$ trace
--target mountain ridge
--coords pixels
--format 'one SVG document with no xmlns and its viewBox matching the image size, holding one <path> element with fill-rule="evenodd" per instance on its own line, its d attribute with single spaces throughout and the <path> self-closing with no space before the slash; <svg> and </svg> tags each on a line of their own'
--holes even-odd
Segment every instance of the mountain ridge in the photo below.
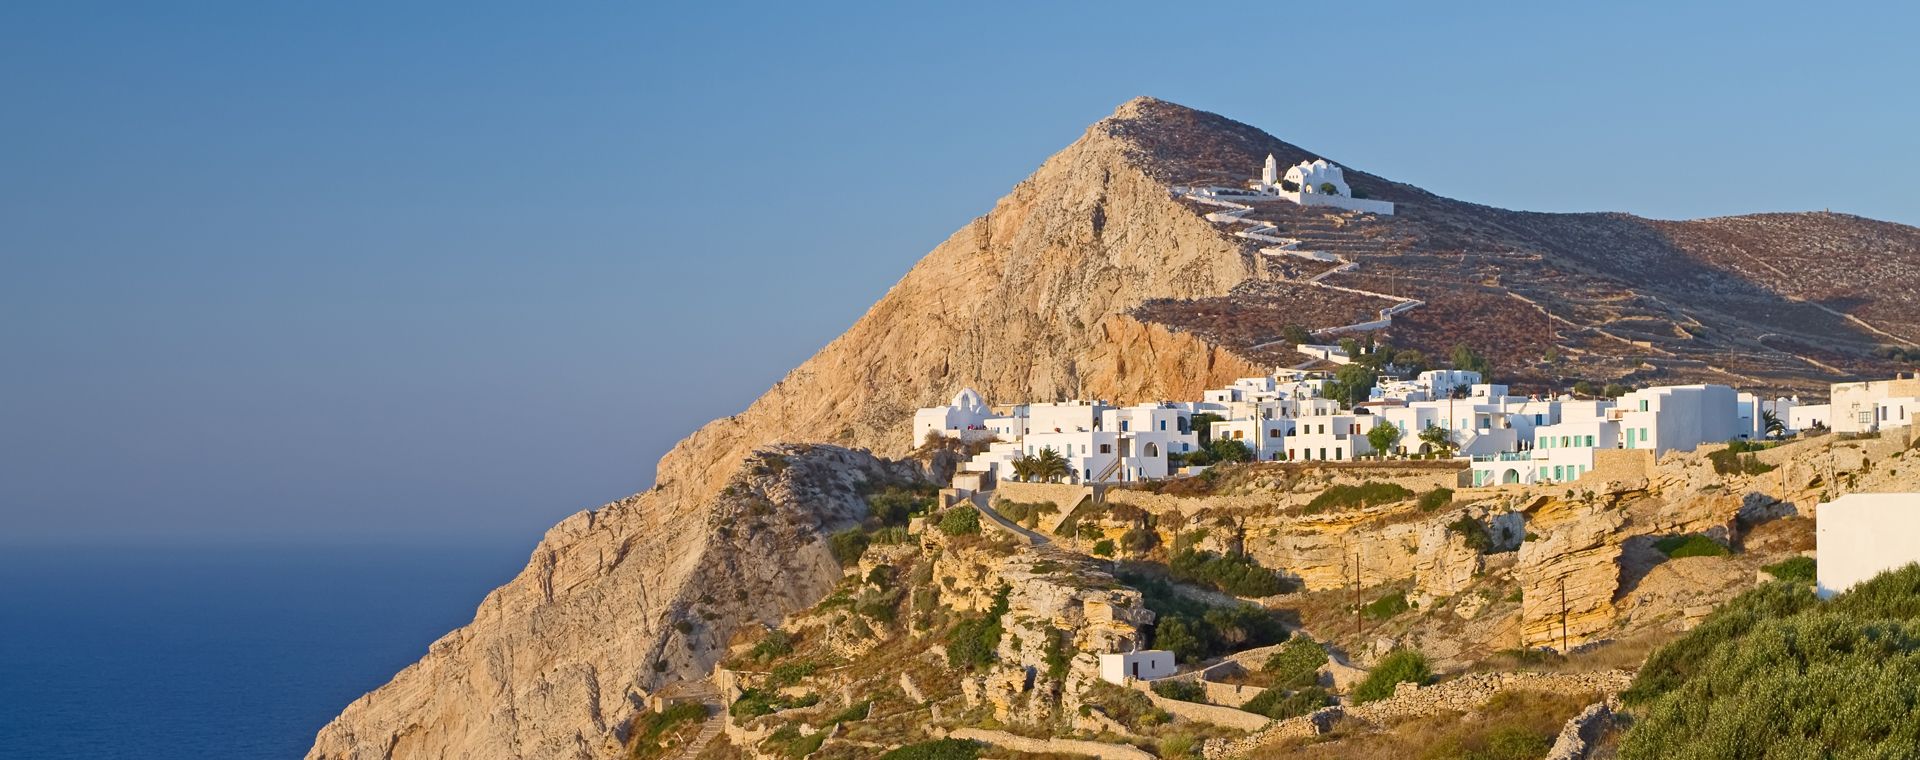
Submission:
<svg viewBox="0 0 1920 760">
<path fill-rule="evenodd" d="M 320 732 L 308 757 L 607 757 L 646 694 L 676 681 L 701 678 L 724 653 L 732 630 L 808 605 L 824 567 L 826 533 L 857 510 L 860 485 L 900 475 L 901 466 L 874 459 L 908 454 L 906 423 L 916 407 L 942 403 L 960 386 L 976 387 L 996 403 L 1092 396 L 1121 403 L 1199 397 L 1201 390 L 1269 370 L 1277 357 L 1254 348 L 1262 330 L 1313 318 L 1290 271 L 1168 191 L 1173 184 L 1243 185 L 1270 151 L 1286 162 L 1315 155 L 1236 121 L 1150 98 L 1135 98 L 1104 118 L 926 255 L 851 326 L 739 413 L 705 424 L 662 457 L 653 489 L 563 521 L 544 537 L 525 570 L 483 602 L 474 622 L 444 637 L 417 663 L 352 705 Z M 1440 355 L 1453 341 L 1472 344 L 1521 385 L 1548 386 L 1570 362 L 1602 381 L 1760 380 L 1756 387 L 1810 388 L 1820 372 L 1872 372 L 1887 366 L 1836 349 L 1874 345 L 1839 307 L 1795 302 L 1741 275 L 1742 261 L 1773 241 L 1738 224 L 1626 223 L 1603 213 L 1560 215 L 1479 207 L 1349 168 L 1355 189 L 1404 206 L 1392 219 L 1320 213 L 1283 203 L 1260 204 L 1259 217 L 1347 248 L 1363 267 L 1334 281 L 1424 300 L 1381 336 Z M 1881 281 L 1896 295 L 1851 306 L 1884 323 L 1920 284 L 1920 230 L 1897 225 L 1876 234 L 1821 226 L 1828 239 L 1886 238 L 1907 260 Z M 756 578 L 712 620 L 680 632 L 688 600 L 714 581 L 703 567 Z M 717 532 L 716 521 L 750 514 L 761 501 L 790 525 L 779 552 Z M 1235 314 L 1236 302 L 1268 310 L 1243 333 L 1209 333 L 1205 307 Z M 1690 263 L 1716 268 L 1645 286 L 1621 277 Z M 1769 310 L 1756 327 L 1729 315 L 1744 298 Z M 1896 323 L 1885 329 L 1891 339 L 1920 337 L 1920 324 Z M 1800 287 L 1808 298 L 1832 298 L 1816 277 Z M 1765 362 L 1714 359 L 1758 347 Z M 1665 237 L 1691 239 L 1699 260 Z M 772 582 L 788 575 L 808 581 L 792 589 Z M 821 481 L 803 488 L 787 468 Z M 1151 315 L 1140 310 L 1149 302 L 1174 306 Z"/>
</svg>

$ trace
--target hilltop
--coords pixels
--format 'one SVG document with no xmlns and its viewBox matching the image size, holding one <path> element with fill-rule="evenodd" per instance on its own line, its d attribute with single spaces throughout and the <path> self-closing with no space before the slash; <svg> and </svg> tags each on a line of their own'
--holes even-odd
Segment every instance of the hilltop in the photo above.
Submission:
<svg viewBox="0 0 1920 760">
<path fill-rule="evenodd" d="M 1188 397 L 1292 359 L 1267 346 L 1288 323 L 1319 329 L 1352 321 L 1381 305 L 1302 285 L 1293 270 L 1170 191 L 1174 185 L 1244 185 L 1269 153 L 1286 164 L 1315 157 L 1252 127 L 1166 102 L 1142 97 L 1122 105 L 927 255 L 856 323 L 739 414 L 707 424 L 663 457 L 654 489 L 567 519 L 547 534 L 520 575 L 487 597 L 472 623 L 437 641 L 423 659 L 351 706 L 320 732 L 310 757 L 612 757 L 625 752 L 629 724 L 658 689 L 705 678 L 741 635 L 810 610 L 844 582 L 828 537 L 867 518 L 869 496 L 888 487 L 925 487 L 951 474 L 952 452 L 917 452 L 904 432 L 911 413 L 969 385 L 994 398 L 1103 398 L 1122 403 Z M 1920 342 L 1920 230 L 1839 214 L 1780 214 L 1667 223 L 1620 214 L 1547 214 L 1501 210 L 1448 199 L 1350 167 L 1353 189 L 1400 206 L 1394 217 L 1315 211 L 1285 203 L 1260 204 L 1253 216 L 1362 265 L 1325 278 L 1330 285 L 1420 299 L 1425 305 L 1395 317 L 1384 337 L 1438 355 L 1461 340 L 1491 356 L 1524 358 L 1495 370 L 1522 386 L 1571 378 L 1659 383 L 1701 380 L 1807 392 L 1843 375 L 1884 373 L 1875 346 Z"/>
</svg>

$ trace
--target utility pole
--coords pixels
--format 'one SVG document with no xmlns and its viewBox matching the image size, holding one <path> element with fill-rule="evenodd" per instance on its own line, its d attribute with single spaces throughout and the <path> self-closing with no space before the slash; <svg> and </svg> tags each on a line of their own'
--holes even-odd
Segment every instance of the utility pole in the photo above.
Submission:
<svg viewBox="0 0 1920 760">
<path fill-rule="evenodd" d="M 1360 588 L 1359 577 L 1360 569 L 1358 548 L 1355 547 L 1353 555 L 1353 574 L 1352 597 L 1355 614 L 1356 647 L 1360 646 L 1360 638 L 1364 635 L 1363 631 L 1362 606 L 1360 600 Z"/>
<path fill-rule="evenodd" d="M 1561 611 L 1562 645 L 1561 653 L 1564 657 L 1568 652 L 1568 637 L 1567 618 L 1568 610 L 1565 592 L 1565 574 L 1559 578 L 1559 591 Z"/>
</svg>

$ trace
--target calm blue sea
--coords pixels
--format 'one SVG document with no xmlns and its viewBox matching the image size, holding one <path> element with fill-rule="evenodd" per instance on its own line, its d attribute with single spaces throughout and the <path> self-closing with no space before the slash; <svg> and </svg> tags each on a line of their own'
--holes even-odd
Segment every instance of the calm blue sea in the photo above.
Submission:
<svg viewBox="0 0 1920 760">
<path fill-rule="evenodd" d="M 480 548 L 23 549 L 0 546 L 0 758 L 140 758 L 150 760 L 298 758 L 306 752 L 316 731 L 344 706 L 423 654 L 432 640 L 469 620 L 485 593 L 521 569 L 531 546 Z"/>
</svg>

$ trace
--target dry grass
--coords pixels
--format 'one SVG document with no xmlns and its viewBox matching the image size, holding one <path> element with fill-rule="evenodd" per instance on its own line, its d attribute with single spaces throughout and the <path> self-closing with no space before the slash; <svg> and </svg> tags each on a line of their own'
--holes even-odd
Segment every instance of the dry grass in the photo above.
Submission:
<svg viewBox="0 0 1920 760">
<path fill-rule="evenodd" d="M 1262 748 L 1260 758 L 1292 758 L 1324 760 L 1451 760 L 1455 758 L 1485 758 L 1499 760 L 1539 757 L 1566 721 L 1600 698 L 1596 695 L 1572 695 L 1512 690 L 1498 694 L 1477 713 L 1450 712 L 1397 722 L 1380 730 L 1352 718 L 1337 723 L 1333 731 L 1317 740 L 1287 742 Z M 1538 746 L 1539 751 L 1528 754 L 1506 754 Z"/>
</svg>

